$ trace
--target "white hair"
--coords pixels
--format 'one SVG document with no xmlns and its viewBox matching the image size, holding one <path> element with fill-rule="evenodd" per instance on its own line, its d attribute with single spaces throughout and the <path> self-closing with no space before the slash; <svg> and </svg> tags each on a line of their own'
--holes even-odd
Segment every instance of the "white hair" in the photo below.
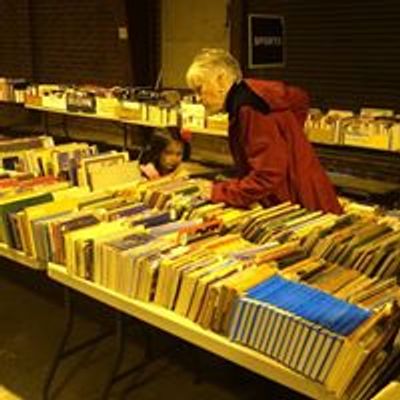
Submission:
<svg viewBox="0 0 400 400">
<path fill-rule="evenodd" d="M 187 83 L 189 87 L 194 88 L 198 82 L 209 78 L 222 71 L 226 73 L 233 83 L 242 79 L 242 72 L 238 62 L 230 53 L 223 49 L 215 48 L 206 48 L 201 50 L 201 52 L 196 55 L 186 74 Z"/>
</svg>

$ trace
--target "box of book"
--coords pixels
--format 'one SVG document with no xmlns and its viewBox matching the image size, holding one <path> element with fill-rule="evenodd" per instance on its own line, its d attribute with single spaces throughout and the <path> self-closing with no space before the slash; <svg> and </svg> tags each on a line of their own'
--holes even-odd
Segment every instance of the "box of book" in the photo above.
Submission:
<svg viewBox="0 0 400 400">
<path fill-rule="evenodd" d="M 132 101 L 121 101 L 119 107 L 117 111 L 118 116 L 123 119 L 134 120 L 138 120 L 138 121 L 147 119 L 147 109 L 143 103 Z"/>
<path fill-rule="evenodd" d="M 390 149 L 390 133 L 386 126 L 379 121 L 367 118 L 358 118 L 353 120 L 343 128 L 344 138 L 344 144 L 348 145 L 379 149 L 386 150 Z"/>
<path fill-rule="evenodd" d="M 204 106 L 200 104 L 194 104 L 182 102 L 181 105 L 182 127 L 187 128 L 205 128 L 206 115 Z"/>
<path fill-rule="evenodd" d="M 149 104 L 148 107 L 148 122 L 158 125 L 167 125 L 168 121 L 168 110 L 166 107 L 162 107 L 158 105 L 153 105 Z"/>
<path fill-rule="evenodd" d="M 74 90 L 67 93 L 66 98 L 66 107 L 68 111 L 73 112 L 96 113 L 96 98 L 95 94 L 91 92 L 85 91 Z"/>
<path fill-rule="evenodd" d="M 44 94 L 42 98 L 42 106 L 48 108 L 65 111 L 67 108 L 67 99 L 64 91 L 57 91 L 56 92 L 52 92 Z"/>
<path fill-rule="evenodd" d="M 342 144 L 343 142 L 341 133 L 342 127 L 346 120 L 354 115 L 352 112 L 344 110 L 331 110 L 325 115 L 318 109 L 311 109 L 305 125 L 305 132 L 310 141 L 318 143 L 335 144 Z"/>
<path fill-rule="evenodd" d="M 32 95 L 34 94 L 27 93 L 25 99 L 25 104 L 33 106 L 38 106 L 38 107 L 42 106 L 42 97 L 37 95 Z"/>
<path fill-rule="evenodd" d="M 400 119 L 399 122 L 397 122 L 391 125 L 389 129 L 390 133 L 390 150 L 399 152 L 400 150 Z"/>
<path fill-rule="evenodd" d="M 98 115 L 110 117 L 117 117 L 118 115 L 118 110 L 120 106 L 120 103 L 117 98 L 113 97 L 106 97 L 96 96 L 96 114 Z"/>
<path fill-rule="evenodd" d="M 226 131 L 228 130 L 229 122 L 227 113 L 217 113 L 219 114 L 212 115 L 207 117 L 206 122 L 206 127 L 209 129 L 213 129 L 217 130 Z"/>
</svg>

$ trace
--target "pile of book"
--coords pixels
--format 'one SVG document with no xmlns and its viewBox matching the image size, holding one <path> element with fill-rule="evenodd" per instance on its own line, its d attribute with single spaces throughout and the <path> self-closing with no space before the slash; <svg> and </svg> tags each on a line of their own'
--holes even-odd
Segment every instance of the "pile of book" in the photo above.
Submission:
<svg viewBox="0 0 400 400">
<path fill-rule="evenodd" d="M 396 303 L 387 304 L 375 312 L 344 301 L 315 288 L 276 275 L 271 278 L 253 287 L 235 302 L 228 333 L 231 339 L 263 353 L 309 378 L 325 385 L 328 390 L 334 392 L 338 398 L 362 398 L 368 384 L 376 383 L 376 377 L 384 373 L 399 356 L 398 351 L 393 348 L 393 342 L 398 332 L 400 324 L 400 314 Z M 370 377 L 371 367 L 376 376 Z"/>
<path fill-rule="evenodd" d="M 38 177 L 15 182 L 11 182 L 11 186 L 1 190 L 2 194 L 0 198 L 0 241 L 1 241 L 12 247 L 17 247 L 17 243 L 20 243 L 19 235 L 22 231 L 21 225 L 18 225 L 18 220 L 17 216 L 24 212 L 27 207 L 52 201 L 57 192 L 70 186 L 67 182 L 61 182 L 52 176 L 46 176 L 44 177 Z M 11 180 L 6 179 L 7 183 Z M 16 236 L 18 231 L 18 239 Z"/>
<path fill-rule="evenodd" d="M 80 161 L 86 157 L 90 157 L 96 154 L 97 150 L 96 146 L 90 146 L 86 143 L 70 143 L 66 144 L 40 149 L 34 149 L 21 152 L 18 154 L 19 160 L 17 169 L 24 171 L 30 172 L 36 176 L 52 175 L 63 180 L 67 180 L 74 184 L 78 184 L 77 176 L 80 165 Z"/>
<path fill-rule="evenodd" d="M 34 177 L 29 189 L 21 193 L 6 193 L 0 201 L 0 239 L 9 246 L 22 250 L 26 255 L 43 261 L 65 265 L 68 274 L 88 280 L 135 299 L 152 302 L 169 309 L 201 325 L 266 355 L 313 380 L 321 383 L 340 398 L 363 399 L 368 390 L 376 389 L 377 381 L 399 358 L 393 344 L 400 325 L 400 314 L 397 306 L 400 296 L 398 284 L 400 236 L 395 213 L 389 217 L 372 212 L 350 212 L 341 216 L 312 212 L 287 203 L 268 209 L 237 210 L 222 204 L 210 204 L 199 197 L 202 181 L 197 179 L 173 180 L 167 177 L 157 181 L 124 183 L 122 192 L 119 186 L 107 190 L 91 192 L 90 185 L 73 187 L 52 177 Z M 92 155 L 83 159 L 80 178 L 93 183 L 93 172 L 102 171 L 110 163 L 111 168 L 119 168 L 128 162 L 123 152 L 101 155 Z"/>
<path fill-rule="evenodd" d="M 14 170 L 20 159 L 20 155 L 25 151 L 31 149 L 37 149 L 50 147 L 55 145 L 51 137 L 43 136 L 33 137 L 13 138 L 5 136 L 0 136 L 0 164 L 3 168 Z"/>
<path fill-rule="evenodd" d="M 400 292 L 394 279 L 382 280 L 369 277 L 357 270 L 332 264 L 310 252 L 310 236 L 295 240 L 289 234 L 287 243 L 272 241 L 262 244 L 254 244 L 233 233 L 223 234 L 215 220 L 199 218 L 173 222 L 168 212 L 151 209 L 142 204 L 131 205 L 138 213 L 131 219 L 102 222 L 65 235 L 66 262 L 69 273 L 95 282 L 130 297 L 145 301 L 152 301 L 194 321 L 204 327 L 229 336 L 233 340 L 266 354 L 309 378 L 322 383 L 338 395 L 364 393 L 367 367 L 379 365 L 382 372 L 394 356 L 390 346 L 399 327 L 399 314 L 396 307 Z M 359 216 L 342 216 L 329 226 L 332 232 L 364 218 Z M 343 375 L 344 364 L 349 372 Z"/>
<path fill-rule="evenodd" d="M 27 255 L 46 262 L 51 261 L 64 264 L 66 255 L 65 240 L 65 235 L 70 232 L 82 229 L 89 226 L 108 222 L 134 214 L 136 205 L 132 209 L 133 202 L 113 191 L 90 192 L 86 187 L 74 187 L 66 188 L 64 181 L 60 190 L 56 191 L 51 187 L 47 189 L 52 191 L 38 194 L 31 193 L 21 197 L 8 199 L 0 204 L 0 208 L 2 217 L 1 224 L 3 235 L 3 240 L 8 246 L 21 250 Z"/>
<path fill-rule="evenodd" d="M 8 78 L 0 77 L 0 101 L 22 103 L 24 103 L 25 99 L 25 91 L 28 84 L 25 79 L 12 79 Z"/>
<path fill-rule="evenodd" d="M 320 211 L 310 211 L 303 208 L 301 206 L 288 203 L 283 203 L 278 206 L 267 209 L 262 209 L 255 213 L 249 221 L 243 225 L 241 232 L 244 238 L 255 243 L 264 243 L 275 240 L 283 242 L 288 240 L 292 237 L 298 238 L 305 237 L 315 228 L 331 227 L 336 222 L 339 216 L 331 214 L 324 214 Z"/>
<path fill-rule="evenodd" d="M 113 186 L 137 182 L 142 179 L 137 161 L 130 161 L 128 153 L 124 152 L 111 151 L 99 154 L 96 146 L 85 143 L 70 143 L 55 146 L 51 138 L 45 137 L 32 137 L 34 138 L 10 139 L 3 138 L 0 142 L 0 157 L 3 163 L 9 169 L 27 173 L 37 177 L 42 176 L 53 176 L 62 180 L 69 181 L 74 185 L 87 186 L 92 190 L 101 190 Z"/>
<path fill-rule="evenodd" d="M 315 256 L 351 269 L 359 271 L 366 275 L 380 279 L 396 278 L 400 270 L 400 231 L 393 226 L 390 220 L 384 219 L 373 215 L 361 217 L 349 214 L 339 218 L 333 226 L 327 228 L 319 227 L 312 232 L 304 241 L 304 247 Z"/>
<path fill-rule="evenodd" d="M 311 141 L 330 144 L 340 144 L 395 151 L 400 150 L 400 121 L 399 116 L 395 114 L 393 110 L 381 109 L 362 108 L 359 114 L 355 114 L 351 111 L 345 110 L 329 110 L 326 114 L 318 109 L 312 109 L 305 124 L 305 130 Z"/>
</svg>

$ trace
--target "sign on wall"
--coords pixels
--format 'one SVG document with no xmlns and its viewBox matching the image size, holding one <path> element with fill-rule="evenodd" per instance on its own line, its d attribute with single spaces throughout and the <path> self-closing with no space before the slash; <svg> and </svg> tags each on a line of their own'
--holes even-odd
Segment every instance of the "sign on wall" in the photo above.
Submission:
<svg viewBox="0 0 400 400">
<path fill-rule="evenodd" d="M 248 14 L 248 68 L 258 68 L 281 67 L 285 65 L 284 52 L 284 19 L 280 16 L 261 14 Z"/>
</svg>

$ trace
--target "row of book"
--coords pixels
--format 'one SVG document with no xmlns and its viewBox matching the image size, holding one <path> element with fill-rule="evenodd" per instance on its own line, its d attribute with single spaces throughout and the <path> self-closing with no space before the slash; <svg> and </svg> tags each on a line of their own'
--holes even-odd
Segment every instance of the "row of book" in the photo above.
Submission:
<svg viewBox="0 0 400 400">
<path fill-rule="evenodd" d="M 305 130 L 311 141 L 330 144 L 359 146 L 364 147 L 395 151 L 400 150 L 400 120 L 399 115 L 395 115 L 394 110 L 362 108 L 359 115 L 347 110 L 329 110 L 326 114 L 318 109 L 312 109 L 305 124 Z"/>
<path fill-rule="evenodd" d="M 52 138 L 48 136 L 38 136 L 28 137 L 12 138 L 8 136 L 2 135 L 0 138 L 0 157 L 2 160 L 7 157 L 7 155 L 13 154 L 17 152 L 25 150 L 34 149 L 45 148 L 54 146 L 54 142 Z"/>
<path fill-rule="evenodd" d="M 397 229 L 384 217 L 351 213 L 343 216 L 324 215 L 304 210 L 297 206 L 284 204 L 268 209 L 235 210 L 222 204 L 209 204 L 199 197 L 201 181 L 163 179 L 154 182 L 130 183 L 122 191 L 118 188 L 94 192 L 85 187 L 63 187 L 55 177 L 46 187 L 16 196 L 8 196 L 0 202 L 0 211 L 3 241 L 42 261 L 64 264 L 68 273 L 78 278 L 89 280 L 130 297 L 159 304 L 199 324 L 267 355 L 312 379 L 322 383 L 337 394 L 356 393 L 367 372 L 366 365 L 385 365 L 393 354 L 390 350 L 393 337 L 399 326 L 396 305 L 399 298 L 396 264 L 390 264 L 391 273 L 366 275 L 364 268 L 356 268 L 354 264 L 366 252 L 375 255 L 384 248 L 389 253 L 381 254 L 377 264 L 397 250 Z M 260 288 L 278 280 L 292 287 L 283 286 L 277 298 L 255 296 Z M 315 306 L 298 301 L 305 288 L 319 299 Z M 341 371 L 346 363 L 351 363 L 351 373 L 343 378 Z M 328 259 L 337 244 L 337 257 L 347 253 L 346 257 Z"/>
<path fill-rule="evenodd" d="M 257 243 L 266 243 L 270 241 L 284 242 L 288 240 L 302 239 L 302 245 L 307 252 L 321 259 L 353 269 L 358 270 L 366 275 L 384 279 L 397 276 L 400 270 L 400 236 L 397 219 L 378 215 L 374 213 L 367 213 L 363 216 L 351 212 L 340 217 L 319 212 L 312 212 L 295 205 L 284 203 L 280 205 L 269 209 L 256 211 L 242 227 L 241 232 L 242 236 L 248 240 Z"/>
<path fill-rule="evenodd" d="M 0 77 L 0 101 L 9 102 L 24 103 L 25 99 L 25 90 L 28 84 L 25 79 L 13 79 L 2 77 Z"/>
<path fill-rule="evenodd" d="M 146 122 L 159 125 L 177 126 L 179 124 L 190 129 L 205 128 L 227 131 L 228 125 L 228 116 L 225 112 L 214 116 L 207 116 L 203 105 L 193 103 L 193 96 L 182 96 L 177 90 L 154 90 L 139 88 L 106 88 L 90 85 L 85 85 L 70 87 L 62 85 L 31 85 L 26 90 L 25 103 L 29 106 L 43 107 L 47 109 L 53 109 L 58 111 L 87 113 L 115 119 L 130 120 L 140 122 Z"/>
<path fill-rule="evenodd" d="M 4 166 L 17 171 L 28 173 L 35 177 L 42 176 L 53 176 L 62 180 L 70 181 L 74 185 L 87 186 L 92 190 L 96 190 L 141 179 L 140 169 L 137 161 L 130 161 L 128 152 L 111 151 L 99 154 L 96 146 L 85 143 L 69 143 L 55 146 L 53 142 L 47 137 L 27 138 L 0 140 L 0 157 Z"/>
<path fill-rule="evenodd" d="M 364 335 L 374 332 L 375 344 L 385 342 L 382 337 L 393 336 L 393 329 L 384 329 L 377 323 L 391 324 L 398 329 L 398 314 L 381 307 L 371 316 L 371 311 L 343 302 L 347 308 L 358 310 L 367 320 L 361 319 L 354 325 L 354 314 L 349 319 L 353 327 L 352 331 L 336 332 L 309 318 L 291 313 L 280 305 L 265 302 L 264 308 L 260 307 L 246 311 L 247 318 L 241 318 L 241 326 L 235 328 L 235 310 L 251 288 L 271 277 L 279 271 L 289 277 L 306 270 L 313 263 L 315 272 L 316 259 L 309 258 L 298 240 L 286 243 L 272 242 L 260 245 L 252 244 L 236 234 L 221 235 L 216 233 L 200 238 L 189 246 L 177 243 L 181 226 L 175 222 L 172 229 L 164 229 L 165 235 L 159 235 L 162 225 L 155 227 L 157 235 L 138 226 L 130 227 L 115 224 L 112 229 L 118 231 L 116 240 L 104 237 L 104 229 L 92 227 L 79 232 L 67 234 L 66 247 L 68 253 L 67 270 L 73 275 L 89 279 L 127 296 L 146 301 L 153 301 L 199 323 L 204 327 L 227 334 L 231 332 L 242 332 L 232 336 L 232 339 L 261 351 L 314 380 L 320 381 L 336 392 L 348 390 L 353 380 L 335 380 L 338 373 L 340 354 L 355 352 L 354 345 L 365 355 L 373 354 L 372 349 L 365 350 L 356 339 L 351 340 L 343 333 L 361 335 L 357 329 L 363 328 Z M 331 301 L 319 306 L 318 311 L 330 319 L 332 303 L 336 301 L 334 296 L 329 296 Z M 86 275 L 85 269 L 81 269 L 83 260 L 94 260 L 95 270 L 93 274 Z M 370 359 L 355 353 L 359 357 L 351 375 L 354 379 L 363 363 Z M 189 220 L 193 225 L 184 227 L 195 229 L 196 221 Z M 92 250 L 84 256 L 83 251 L 92 245 Z M 339 318 L 344 328 L 348 328 L 344 320 Z M 288 301 L 287 290 L 282 300 Z M 281 340 L 295 335 L 293 340 Z M 275 329 L 275 334 L 270 334 L 268 330 Z M 391 304 L 388 300 L 385 305 Z"/>
</svg>

